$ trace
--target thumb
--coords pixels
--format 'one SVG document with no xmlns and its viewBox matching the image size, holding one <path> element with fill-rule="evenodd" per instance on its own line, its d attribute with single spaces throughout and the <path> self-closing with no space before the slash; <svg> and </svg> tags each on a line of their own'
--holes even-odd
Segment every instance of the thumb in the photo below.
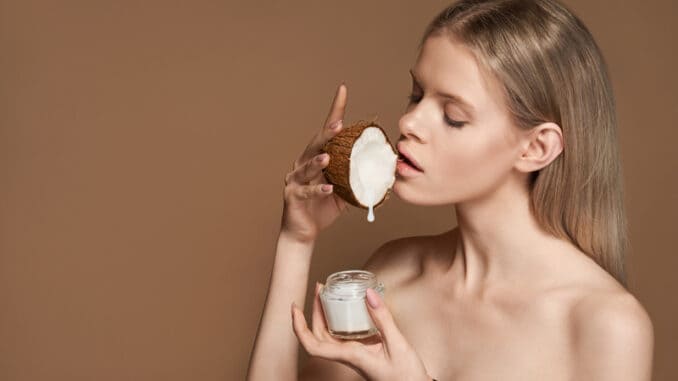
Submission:
<svg viewBox="0 0 678 381">
<path fill-rule="evenodd" d="M 383 340 L 387 348 L 392 349 L 390 348 L 398 347 L 403 344 L 405 340 L 400 331 L 396 325 L 392 315 L 385 304 L 379 293 L 369 287 L 366 291 L 366 300 L 367 298 L 368 311 L 375 325 L 380 332 Z"/>
</svg>

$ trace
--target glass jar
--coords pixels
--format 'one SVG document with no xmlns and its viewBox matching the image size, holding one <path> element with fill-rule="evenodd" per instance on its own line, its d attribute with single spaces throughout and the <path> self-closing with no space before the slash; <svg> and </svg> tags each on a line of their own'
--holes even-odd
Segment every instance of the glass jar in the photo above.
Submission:
<svg viewBox="0 0 678 381">
<path fill-rule="evenodd" d="M 366 301 L 366 288 L 372 288 L 383 297 L 384 293 L 384 285 L 378 281 L 373 273 L 363 270 L 346 270 L 331 274 L 322 287 L 319 294 L 329 332 L 335 337 L 345 339 L 357 339 L 372 336 L 378 332 L 367 310 Z"/>
</svg>

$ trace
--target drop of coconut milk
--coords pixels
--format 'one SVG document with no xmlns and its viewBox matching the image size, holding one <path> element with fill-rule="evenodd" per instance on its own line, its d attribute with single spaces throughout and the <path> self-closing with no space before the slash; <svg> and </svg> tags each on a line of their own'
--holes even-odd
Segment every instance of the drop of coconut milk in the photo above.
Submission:
<svg viewBox="0 0 678 381">
<path fill-rule="evenodd" d="M 367 219 L 369 222 L 373 222 L 375 219 L 374 210 L 373 205 L 369 205 L 369 210 Z"/>
</svg>

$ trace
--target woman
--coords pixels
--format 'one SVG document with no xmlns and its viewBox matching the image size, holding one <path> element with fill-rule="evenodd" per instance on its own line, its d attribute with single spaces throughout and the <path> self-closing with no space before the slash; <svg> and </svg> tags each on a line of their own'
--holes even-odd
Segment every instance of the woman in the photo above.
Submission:
<svg viewBox="0 0 678 381">
<path fill-rule="evenodd" d="M 325 188 L 322 170 L 329 158 L 318 155 L 321 145 L 340 131 L 348 90 L 340 85 L 327 120 L 286 176 L 283 215 L 271 283 L 248 373 L 248 380 L 297 380 L 298 340 L 312 356 L 298 378 L 306 380 L 651 380 L 653 329 L 646 311 L 626 289 L 623 265 L 625 238 L 621 172 L 618 155 L 614 101 L 603 58 L 587 28 L 566 8 L 552 0 L 461 0 L 440 13 L 426 29 L 412 73 L 413 88 L 409 106 L 399 122 L 399 151 L 414 161 L 419 170 L 400 164 L 393 192 L 403 200 L 420 205 L 455 205 L 458 227 L 441 235 L 403 238 L 386 243 L 371 256 L 363 268 L 375 273 L 388 289 L 384 300 L 368 289 L 368 309 L 380 332 L 377 340 L 343 341 L 330 337 L 325 326 L 316 288 L 311 330 L 297 304 L 303 307 L 313 246 L 318 234 L 335 221 L 348 205 Z"/>
</svg>

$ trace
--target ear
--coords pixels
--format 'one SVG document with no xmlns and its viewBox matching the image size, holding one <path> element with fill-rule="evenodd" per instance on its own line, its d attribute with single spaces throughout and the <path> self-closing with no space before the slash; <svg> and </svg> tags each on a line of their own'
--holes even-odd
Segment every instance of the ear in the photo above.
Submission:
<svg viewBox="0 0 678 381">
<path fill-rule="evenodd" d="M 520 156 L 515 164 L 515 168 L 524 173 L 537 171 L 545 167 L 553 161 L 563 150 L 563 143 L 562 130 L 557 124 L 550 122 L 546 122 L 535 127 L 527 133 L 523 142 L 523 149 Z"/>
</svg>

